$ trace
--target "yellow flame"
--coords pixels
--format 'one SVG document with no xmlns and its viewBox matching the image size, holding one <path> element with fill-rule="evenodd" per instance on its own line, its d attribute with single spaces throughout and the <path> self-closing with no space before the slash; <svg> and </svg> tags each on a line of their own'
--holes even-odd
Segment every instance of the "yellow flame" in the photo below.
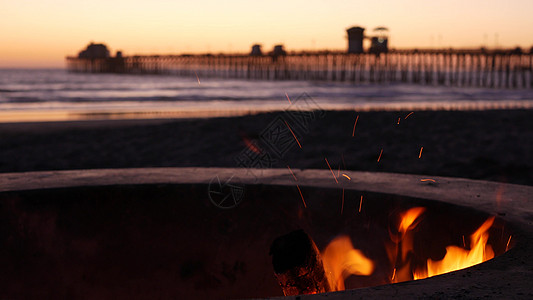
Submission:
<svg viewBox="0 0 533 300">
<path fill-rule="evenodd" d="M 348 236 L 343 235 L 332 240 L 321 254 L 322 256 L 324 267 L 326 271 L 329 283 L 333 291 L 345 290 L 344 280 L 352 275 L 371 275 L 374 269 L 374 262 L 368 258 L 359 250 L 354 248 L 350 239 Z"/>
<path fill-rule="evenodd" d="M 446 247 L 446 254 L 443 259 L 439 261 L 427 260 L 427 270 L 418 270 L 413 273 L 415 279 L 421 279 L 466 268 L 483 262 L 493 258 L 494 256 L 494 252 L 491 246 L 486 244 L 489 236 L 488 231 L 494 222 L 494 217 L 489 217 L 470 237 L 471 244 L 471 249 L 467 250 L 456 246 L 450 246 Z"/>
</svg>

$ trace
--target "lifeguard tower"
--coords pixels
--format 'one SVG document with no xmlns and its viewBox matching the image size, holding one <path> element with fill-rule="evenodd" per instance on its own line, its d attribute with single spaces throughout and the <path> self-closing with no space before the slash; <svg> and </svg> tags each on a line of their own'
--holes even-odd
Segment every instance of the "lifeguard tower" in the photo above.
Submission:
<svg viewBox="0 0 533 300">
<path fill-rule="evenodd" d="M 376 27 L 373 31 L 373 35 L 371 38 L 371 46 L 369 52 L 377 54 L 382 53 L 387 53 L 388 51 L 388 47 L 389 33 L 388 28 L 384 27 Z"/>
<path fill-rule="evenodd" d="M 363 47 L 364 31 L 365 29 L 361 27 L 357 26 L 355 26 L 347 29 L 348 39 L 348 53 L 363 53 Z"/>
</svg>

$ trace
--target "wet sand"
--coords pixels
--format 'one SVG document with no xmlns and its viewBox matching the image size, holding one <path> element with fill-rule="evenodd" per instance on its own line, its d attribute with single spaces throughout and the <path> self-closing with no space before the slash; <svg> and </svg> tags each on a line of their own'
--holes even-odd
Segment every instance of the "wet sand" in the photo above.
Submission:
<svg viewBox="0 0 533 300">
<path fill-rule="evenodd" d="M 325 111 L 311 115 L 299 115 L 276 112 L 245 116 L 202 119 L 173 119 L 86 121 L 0 124 L 0 172 L 11 172 L 105 168 L 157 167 L 249 167 L 280 168 L 327 169 L 326 158 L 336 173 L 340 169 L 461 177 L 533 185 L 533 110 L 487 110 L 483 111 L 417 111 L 407 117 L 410 111 L 355 112 L 351 111 Z M 357 115 L 359 115 L 354 133 L 353 126 Z M 300 149 L 292 133 L 298 138 Z M 287 124 L 293 132 L 287 131 Z"/>
</svg>

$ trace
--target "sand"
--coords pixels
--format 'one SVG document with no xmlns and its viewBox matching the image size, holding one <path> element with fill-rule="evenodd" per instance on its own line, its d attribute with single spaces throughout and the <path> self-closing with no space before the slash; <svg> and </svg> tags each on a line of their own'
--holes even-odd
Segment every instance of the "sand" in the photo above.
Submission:
<svg viewBox="0 0 533 300">
<path fill-rule="evenodd" d="M 364 112 L 344 111 L 321 111 L 309 116 L 274 112 L 248 116 L 179 120 L 139 120 L 19 123 L 0 124 L 0 172 L 21 172 L 25 171 L 149 167 L 249 167 L 280 168 L 323 169 L 328 168 L 325 157 L 336 173 L 340 169 L 418 174 L 430 176 L 451 176 L 529 185 L 533 185 L 533 110 L 489 110 L 485 111 L 417 111 L 407 117 L 410 111 Z M 353 124 L 359 114 L 355 129 Z"/>
</svg>

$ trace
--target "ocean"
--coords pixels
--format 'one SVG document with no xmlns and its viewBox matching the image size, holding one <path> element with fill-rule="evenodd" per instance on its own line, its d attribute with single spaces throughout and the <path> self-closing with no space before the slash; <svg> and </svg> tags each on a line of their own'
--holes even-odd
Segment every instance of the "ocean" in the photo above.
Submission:
<svg viewBox="0 0 533 300">
<path fill-rule="evenodd" d="M 139 75 L 70 73 L 63 69 L 0 69 L 0 122 L 45 121 L 56 120 L 128 118 L 163 118 L 228 116 L 287 109 L 290 101 L 305 95 L 311 98 L 321 109 L 332 110 L 467 110 L 521 108 L 533 109 L 533 89 L 499 89 L 393 84 L 388 85 L 301 81 L 271 81 L 186 77 L 163 75 Z"/>
</svg>

